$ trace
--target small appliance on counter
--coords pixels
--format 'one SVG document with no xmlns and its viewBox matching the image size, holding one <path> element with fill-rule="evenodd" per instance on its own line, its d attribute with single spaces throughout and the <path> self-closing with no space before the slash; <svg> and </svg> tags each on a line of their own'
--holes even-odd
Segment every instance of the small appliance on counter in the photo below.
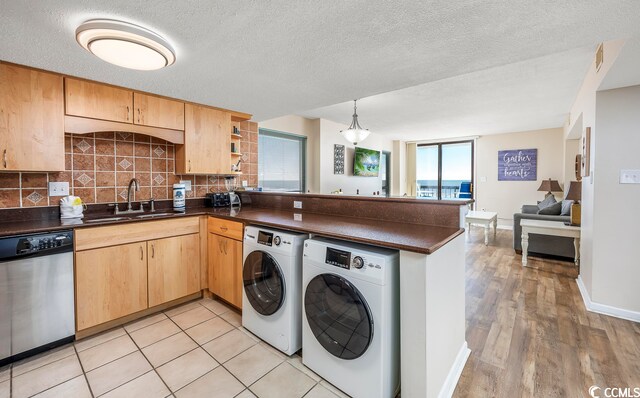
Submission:
<svg viewBox="0 0 640 398">
<path fill-rule="evenodd" d="M 213 208 L 222 207 L 229 207 L 231 204 L 230 197 L 229 193 L 207 193 L 205 200 L 205 205 L 208 207 L 215 207 Z"/>
</svg>

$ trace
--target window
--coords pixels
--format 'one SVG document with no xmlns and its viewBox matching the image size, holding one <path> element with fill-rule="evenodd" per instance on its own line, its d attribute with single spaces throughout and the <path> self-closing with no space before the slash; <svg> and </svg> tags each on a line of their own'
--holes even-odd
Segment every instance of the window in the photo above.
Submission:
<svg viewBox="0 0 640 398">
<path fill-rule="evenodd" d="M 430 199 L 445 199 L 472 198 L 473 174 L 473 141 L 458 142 L 429 144 L 419 145 L 417 149 L 416 173 L 417 185 L 417 196 Z"/>
<path fill-rule="evenodd" d="M 305 165 L 306 137 L 265 129 L 259 129 L 258 158 L 258 183 L 264 190 L 271 191 L 298 192 L 305 192 Z"/>
</svg>

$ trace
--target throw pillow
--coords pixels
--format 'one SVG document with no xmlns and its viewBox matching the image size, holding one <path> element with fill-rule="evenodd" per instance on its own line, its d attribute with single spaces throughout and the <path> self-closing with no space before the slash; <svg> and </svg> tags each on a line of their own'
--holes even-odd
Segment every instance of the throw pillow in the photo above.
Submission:
<svg viewBox="0 0 640 398">
<path fill-rule="evenodd" d="M 559 215 L 561 214 L 562 206 L 562 202 L 556 202 L 538 211 L 538 214 L 543 215 Z"/>
<path fill-rule="evenodd" d="M 557 202 L 554 196 L 552 195 L 551 195 L 547 197 L 542 201 L 538 203 L 538 209 L 541 210 Z"/>
<path fill-rule="evenodd" d="M 563 200 L 562 203 L 561 209 L 561 213 L 560 215 L 564 216 L 568 216 L 570 215 L 571 207 L 574 201 L 572 200 Z"/>
</svg>

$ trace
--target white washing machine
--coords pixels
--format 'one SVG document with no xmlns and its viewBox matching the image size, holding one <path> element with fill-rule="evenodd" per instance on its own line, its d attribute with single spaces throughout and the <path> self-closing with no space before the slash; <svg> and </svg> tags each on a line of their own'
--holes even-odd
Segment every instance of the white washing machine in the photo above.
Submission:
<svg viewBox="0 0 640 398">
<path fill-rule="evenodd" d="M 304 364 L 336 387 L 355 398 L 395 398 L 399 385 L 400 354 L 399 315 L 399 255 L 397 251 L 323 238 L 312 238 L 304 243 L 303 272 L 303 341 L 302 360 Z"/>
<path fill-rule="evenodd" d="M 288 355 L 292 355 L 301 348 L 301 300 L 302 256 L 303 242 L 309 235 L 252 226 L 246 226 L 244 235 L 243 256 L 243 300 L 242 323 L 244 327 L 274 347 Z"/>
</svg>

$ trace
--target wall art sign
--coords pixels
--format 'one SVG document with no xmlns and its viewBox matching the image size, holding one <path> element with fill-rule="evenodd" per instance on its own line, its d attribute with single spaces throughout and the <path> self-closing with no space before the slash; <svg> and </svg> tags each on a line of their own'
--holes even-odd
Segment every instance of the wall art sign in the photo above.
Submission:
<svg viewBox="0 0 640 398">
<path fill-rule="evenodd" d="M 590 163 L 591 155 L 590 157 L 591 131 L 591 127 L 586 127 L 584 136 L 582 138 L 582 156 L 581 160 L 582 162 L 581 167 L 582 177 L 586 177 L 590 176 Z"/>
<path fill-rule="evenodd" d="M 334 174 L 344 174 L 345 166 L 345 146 L 338 144 L 334 144 Z"/>
<path fill-rule="evenodd" d="M 498 181 L 537 181 L 537 149 L 516 149 L 514 150 L 504 150 L 498 152 Z"/>
</svg>

